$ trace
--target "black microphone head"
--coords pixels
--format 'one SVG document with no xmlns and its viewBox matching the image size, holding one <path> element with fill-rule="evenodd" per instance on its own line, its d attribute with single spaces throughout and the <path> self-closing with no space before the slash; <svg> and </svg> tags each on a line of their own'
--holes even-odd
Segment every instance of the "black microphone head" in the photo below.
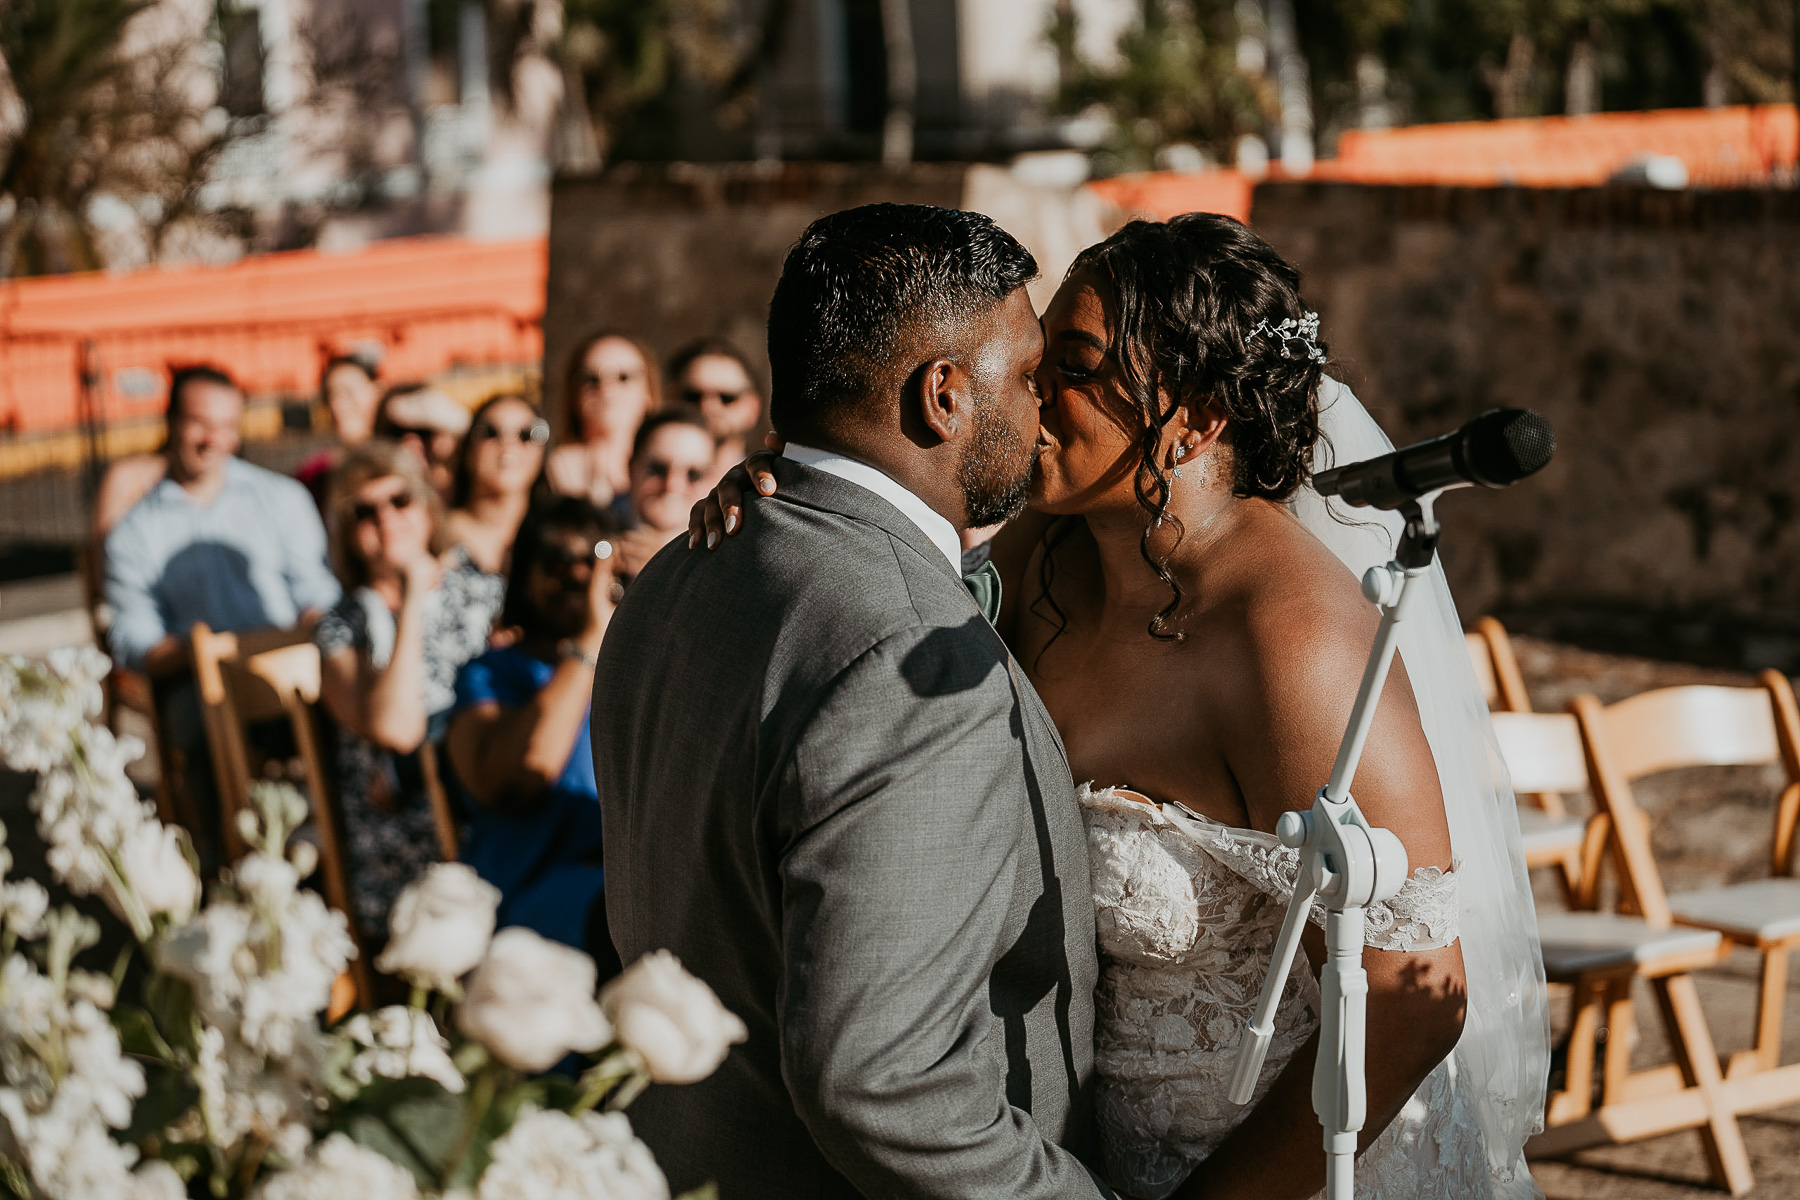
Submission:
<svg viewBox="0 0 1800 1200">
<path fill-rule="evenodd" d="M 1488 411 L 1469 422 L 1463 430 L 1464 463 L 1479 484 L 1491 487 L 1508 486 L 1542 469 L 1551 459 L 1555 450 L 1555 437 L 1549 422 L 1541 415 L 1531 410 L 1505 408 Z"/>
</svg>

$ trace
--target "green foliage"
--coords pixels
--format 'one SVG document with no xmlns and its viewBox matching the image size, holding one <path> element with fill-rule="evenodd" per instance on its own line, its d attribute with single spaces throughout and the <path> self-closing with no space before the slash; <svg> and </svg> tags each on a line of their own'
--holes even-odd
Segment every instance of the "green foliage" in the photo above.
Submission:
<svg viewBox="0 0 1800 1200">
<path fill-rule="evenodd" d="M 1077 24 L 1072 6 L 1058 7 L 1046 32 L 1062 67 L 1056 109 L 1075 114 L 1099 105 L 1111 116 L 1113 131 L 1099 157 L 1102 172 L 1149 169 L 1156 148 L 1172 142 L 1188 142 L 1229 160 L 1231 145 L 1242 132 L 1258 129 L 1274 110 L 1273 92 L 1266 80 L 1239 72 L 1235 61 L 1237 29 L 1231 0 L 1192 0 L 1188 4 L 1163 0 L 1142 0 L 1138 21 L 1119 37 L 1117 65 L 1099 68 L 1083 59 L 1076 48 Z"/>
<path fill-rule="evenodd" d="M 126 24 L 153 0 L 13 0 L 0 6 L 0 47 L 24 121 L 22 127 L 0 150 L 0 192 L 11 196 L 19 208 L 5 230 L 0 256 L 23 260 L 26 273 L 47 269 L 98 266 L 91 244 L 78 231 L 80 208 L 97 183 L 100 166 L 90 144 L 98 127 L 107 124 L 117 98 L 111 83 L 119 68 L 119 42 Z"/>
<path fill-rule="evenodd" d="M 1316 128 L 1326 154 L 1337 131 L 1362 125 L 1377 109 L 1395 123 L 1478 119 L 1502 115 L 1545 115 L 1566 111 L 1570 59 L 1591 52 L 1601 109 L 1695 106 L 1711 99 L 1732 103 L 1771 102 L 1792 96 L 1792 0 L 1294 0 L 1296 25 L 1310 80 Z M 1059 5 L 1046 33 L 1060 67 L 1059 110 L 1074 113 L 1098 106 L 1111 116 L 1113 131 L 1103 154 L 1102 168 L 1133 169 L 1148 166 L 1157 145 L 1190 141 L 1224 158 L 1239 133 L 1268 133 L 1278 115 L 1268 75 L 1240 69 L 1234 53 L 1244 12 L 1267 8 L 1221 0 L 1140 0 L 1138 19 L 1118 40 L 1118 64 L 1104 70 L 1081 58 L 1073 4 Z"/>
<path fill-rule="evenodd" d="M 0 0 L 0 41 L 18 121 L 0 141 L 0 193 L 8 202 L 0 220 L 0 277 L 93 268 L 101 265 L 87 221 L 89 200 L 106 191 L 132 204 L 146 221 L 154 242 L 179 218 L 191 213 L 203 177 L 227 132 L 202 120 L 205 88 L 195 89 L 198 43 L 191 37 L 132 39 L 132 24 L 158 0 Z"/>
<path fill-rule="evenodd" d="M 564 0 L 564 32 L 554 50 L 575 93 L 583 100 L 596 156 L 659 157 L 667 153 L 685 99 L 691 96 L 709 100 L 724 124 L 738 124 L 746 114 L 748 67 L 757 55 L 773 50 L 778 25 L 791 5 L 783 0 L 769 3 L 760 32 L 742 25 L 732 0 Z"/>
</svg>

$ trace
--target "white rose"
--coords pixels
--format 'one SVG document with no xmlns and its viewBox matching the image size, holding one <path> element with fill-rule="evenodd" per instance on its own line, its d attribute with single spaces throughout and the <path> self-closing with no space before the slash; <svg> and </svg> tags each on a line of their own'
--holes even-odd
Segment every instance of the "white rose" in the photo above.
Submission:
<svg viewBox="0 0 1800 1200">
<path fill-rule="evenodd" d="M 396 1200 L 413 1200 L 418 1195 L 416 1181 L 410 1172 L 376 1152 L 363 1147 L 341 1133 L 335 1133 L 315 1146 L 300 1165 L 267 1178 L 251 1193 L 255 1200 Z"/>
<path fill-rule="evenodd" d="M 129 1200 L 186 1200 L 187 1194 L 186 1184 L 172 1166 L 162 1160 L 151 1160 L 141 1165 L 133 1174 L 130 1181 Z"/>
<path fill-rule="evenodd" d="M 120 860 L 126 880 L 137 895 L 147 915 L 167 914 L 177 923 L 184 922 L 194 914 L 199 884 L 193 870 L 182 851 L 178 830 L 155 821 L 145 821 L 137 826 L 125 839 L 119 849 Z"/>
<path fill-rule="evenodd" d="M 367 1085 L 377 1076 L 396 1079 L 414 1076 L 432 1079 L 453 1094 L 465 1089 L 465 1080 L 448 1054 L 448 1045 L 429 1013 L 394 1004 L 373 1014 L 359 1013 L 344 1024 L 344 1036 L 358 1048 L 345 1073 L 358 1084 Z"/>
<path fill-rule="evenodd" d="M 523 927 L 510 927 L 495 935 L 482 962 L 469 979 L 466 995 L 456 1012 L 457 1026 L 509 1066 L 528 1072 L 546 1071 L 570 1051 L 595 1051 L 612 1039 L 611 1027 L 593 996 L 598 971 L 589 955 L 550 941 Z"/>
<path fill-rule="evenodd" d="M 633 1133 L 624 1114 L 583 1113 L 579 1118 L 554 1110 L 523 1112 L 506 1135 L 493 1143 L 491 1164 L 482 1175 L 478 1190 L 479 1200 L 576 1200 L 669 1200 L 670 1190 L 649 1149 Z"/>
<path fill-rule="evenodd" d="M 238 889 L 249 902 L 268 911 L 279 911 L 297 889 L 300 876 L 295 866 L 284 859 L 258 852 L 248 855 L 238 862 L 234 870 L 234 877 Z"/>
<path fill-rule="evenodd" d="M 464 863 L 438 863 L 401 892 L 391 913 L 389 942 L 375 963 L 379 970 L 445 991 L 483 959 L 494 932 L 500 892 Z"/>
<path fill-rule="evenodd" d="M 644 956 L 601 990 L 600 1004 L 615 1028 L 618 1040 L 641 1058 L 654 1081 L 665 1083 L 692 1083 L 708 1077 L 724 1060 L 730 1045 L 745 1041 L 748 1030 L 740 1018 L 724 1007 L 709 986 L 685 970 L 675 956 L 664 949 Z"/>
</svg>

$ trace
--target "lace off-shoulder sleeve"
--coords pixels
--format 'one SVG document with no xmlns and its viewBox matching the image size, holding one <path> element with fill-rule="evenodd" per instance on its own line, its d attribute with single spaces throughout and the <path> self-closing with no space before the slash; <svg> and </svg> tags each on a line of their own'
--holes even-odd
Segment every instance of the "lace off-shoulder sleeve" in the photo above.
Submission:
<svg viewBox="0 0 1800 1200">
<path fill-rule="evenodd" d="M 1101 951 L 1113 959 L 1151 967 L 1181 962 L 1200 940 L 1200 905 L 1193 878 L 1195 848 L 1172 829 L 1156 809 L 1083 785 L 1077 794 L 1085 814 L 1092 884 L 1096 903 L 1096 932 Z"/>
<path fill-rule="evenodd" d="M 1382 950 L 1420 951 L 1444 947 L 1456 942 L 1460 934 L 1456 864 L 1453 860 L 1450 872 L 1434 866 L 1416 868 L 1391 900 L 1367 907 L 1365 915 L 1365 945 Z M 1176 824 L 1210 856 L 1283 904 L 1290 899 L 1298 872 L 1298 854 L 1269 834 L 1226 826 L 1201 818 L 1187 817 Z M 1314 925 L 1324 928 L 1326 911 L 1322 902 L 1315 900 L 1308 917 Z"/>
</svg>

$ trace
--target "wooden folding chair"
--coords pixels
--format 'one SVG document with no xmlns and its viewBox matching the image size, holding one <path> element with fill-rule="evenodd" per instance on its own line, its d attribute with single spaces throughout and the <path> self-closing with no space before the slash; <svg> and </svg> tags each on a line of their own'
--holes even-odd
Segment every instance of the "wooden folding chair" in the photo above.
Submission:
<svg viewBox="0 0 1800 1200">
<path fill-rule="evenodd" d="M 1609 825 L 1603 812 L 1585 821 L 1568 815 L 1562 808 L 1561 794 L 1588 790 L 1587 767 L 1577 722 L 1571 715 L 1504 711 L 1491 713 L 1495 734 L 1515 792 L 1521 796 L 1550 797 L 1556 801 L 1557 814 L 1526 804 L 1518 805 L 1521 840 L 1528 867 L 1555 867 L 1566 903 L 1572 910 L 1595 907 L 1594 887 Z"/>
<path fill-rule="evenodd" d="M 1506 630 L 1498 620 L 1489 615 L 1477 620 L 1475 629 L 1465 634 L 1466 646 L 1490 710 L 1525 713 L 1533 712 L 1532 706 Z"/>
<path fill-rule="evenodd" d="M 1482 616 L 1465 638 L 1471 662 L 1493 716 L 1517 799 L 1522 841 L 1528 867 L 1557 869 L 1560 885 L 1571 906 L 1578 906 L 1584 855 L 1596 854 L 1600 840 L 1591 824 L 1569 816 L 1561 793 L 1585 788 L 1585 767 L 1581 760 L 1579 736 L 1570 719 L 1559 714 L 1547 723 L 1518 722 L 1501 732 L 1503 714 L 1535 715 L 1506 630 L 1496 618 Z M 1582 780 L 1574 788 L 1533 781 L 1547 777 L 1553 781 Z"/>
<path fill-rule="evenodd" d="M 443 784 L 440 766 L 435 744 L 427 740 L 420 745 L 418 752 L 425 790 L 432 809 L 442 857 L 447 862 L 458 861 L 460 846 L 460 825 Z"/>
<path fill-rule="evenodd" d="M 1800 943 L 1800 880 L 1794 879 L 1793 849 L 1800 808 L 1800 715 L 1789 680 L 1777 671 L 1764 671 L 1759 688 L 1679 687 L 1660 689 L 1614 706 L 1603 715 L 1614 742 L 1614 773 L 1597 781 L 1615 801 L 1629 803 L 1629 780 L 1659 771 L 1683 766 L 1780 764 L 1785 779 L 1773 822 L 1770 878 L 1668 896 L 1668 905 L 1675 923 L 1717 931 L 1732 943 L 1757 950 L 1762 957 L 1754 1045 L 1729 1057 L 1727 1079 L 1741 1082 L 1738 1111 L 1750 1111 L 1800 1101 L 1800 1065 L 1779 1066 L 1790 951 Z"/>
<path fill-rule="evenodd" d="M 195 668 L 217 784 L 225 842 L 234 861 L 248 850 L 238 829 L 238 814 L 249 809 L 254 755 L 245 731 L 248 724 L 285 718 L 292 731 L 319 840 L 321 880 L 326 901 L 344 915 L 359 950 L 349 969 L 356 1004 L 368 1008 L 374 1001 L 373 981 L 349 896 L 340 832 L 333 805 L 331 778 L 320 750 L 314 705 L 318 702 L 321 669 L 318 651 L 302 631 L 259 631 L 246 635 L 215 633 L 203 623 L 196 623 L 191 636 Z M 277 644 L 250 654 L 246 643 L 265 644 Z"/>
<path fill-rule="evenodd" d="M 1620 876 L 1620 911 L 1539 914 L 1539 931 L 1547 978 L 1576 988 L 1564 1088 L 1548 1099 L 1545 1130 L 1527 1146 L 1533 1155 L 1559 1155 L 1597 1144 L 1633 1141 L 1685 1128 L 1699 1129 L 1714 1181 L 1737 1196 L 1754 1183 L 1736 1117 L 1743 1101 L 1724 1078 L 1690 972 L 1717 964 L 1728 948 L 1718 930 L 1677 926 L 1651 852 L 1648 820 L 1636 804 L 1628 780 L 1672 767 L 1740 756 L 1744 739 L 1720 723 L 1738 719 L 1746 708 L 1730 689 L 1664 689 L 1604 707 L 1590 695 L 1570 703 L 1581 732 L 1595 802 L 1609 822 L 1607 844 Z M 1676 1064 L 1633 1072 L 1630 1067 L 1633 983 L 1640 977 L 1652 984 Z M 1594 1061 L 1601 1024 L 1607 1031 L 1598 1109 L 1593 1106 Z M 1675 691 L 1719 694 L 1670 698 Z"/>
<path fill-rule="evenodd" d="M 323 888 L 328 902 L 344 914 L 359 951 L 348 968 L 355 985 L 355 1003 L 362 1008 L 374 1007 L 375 995 L 365 942 L 351 906 L 342 835 L 334 806 L 335 790 L 320 745 L 317 710 L 321 686 L 321 660 L 318 648 L 309 641 L 256 654 L 245 660 L 245 671 L 271 688 L 289 720 L 310 796 L 318 835 Z"/>
</svg>

